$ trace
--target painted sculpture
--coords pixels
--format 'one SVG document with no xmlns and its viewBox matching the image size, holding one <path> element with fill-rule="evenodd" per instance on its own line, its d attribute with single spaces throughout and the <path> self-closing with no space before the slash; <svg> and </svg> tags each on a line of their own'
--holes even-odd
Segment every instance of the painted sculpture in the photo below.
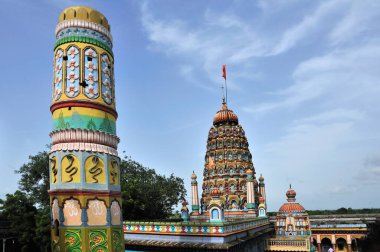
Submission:
<svg viewBox="0 0 380 252">
<path fill-rule="evenodd" d="M 116 135 L 116 125 L 117 113 L 115 107 L 115 94 L 114 90 L 112 39 L 110 32 L 110 26 L 106 18 L 96 10 L 86 7 L 69 7 L 62 12 L 59 17 L 59 22 L 56 28 L 56 42 L 54 52 L 54 68 L 52 104 L 50 108 L 53 118 L 53 129 L 50 135 L 52 142 L 50 157 L 50 178 L 51 228 L 52 251 L 124 251 L 122 226 L 120 175 L 119 160 L 117 149 L 119 139 Z"/>
</svg>

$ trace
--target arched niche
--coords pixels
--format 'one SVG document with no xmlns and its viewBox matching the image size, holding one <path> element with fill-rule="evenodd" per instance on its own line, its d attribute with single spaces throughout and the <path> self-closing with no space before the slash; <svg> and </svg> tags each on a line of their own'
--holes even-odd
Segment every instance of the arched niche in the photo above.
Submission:
<svg viewBox="0 0 380 252">
<path fill-rule="evenodd" d="M 105 169 L 103 160 L 99 157 L 95 155 L 90 155 L 85 161 L 85 177 L 86 183 L 94 183 L 105 184 L 105 173 L 104 171 Z"/>
<path fill-rule="evenodd" d="M 52 221 L 54 225 L 55 220 L 58 220 L 59 223 L 60 217 L 60 209 L 58 199 L 54 198 L 52 202 L 51 207 Z"/>
<path fill-rule="evenodd" d="M 69 199 L 64 201 L 63 209 L 64 219 L 64 223 L 62 223 L 66 226 L 80 226 L 82 223 L 82 218 L 81 220 L 82 214 L 82 213 L 79 201 L 75 199 Z"/>
<path fill-rule="evenodd" d="M 111 210 L 111 224 L 114 225 L 120 225 L 121 223 L 121 209 L 119 204 L 116 200 L 111 203 L 110 212 Z"/>
<path fill-rule="evenodd" d="M 68 154 L 63 157 L 61 161 L 61 177 L 62 183 L 79 183 L 80 181 L 80 163 L 79 158 L 72 154 Z"/>
<path fill-rule="evenodd" d="M 119 164 L 117 160 L 113 158 L 112 157 L 109 161 L 108 165 L 109 177 L 109 183 L 113 185 L 118 185 L 119 183 Z"/>
<path fill-rule="evenodd" d="M 65 93 L 67 97 L 72 98 L 78 96 L 80 92 L 80 87 L 79 85 L 81 72 L 79 67 L 80 65 L 80 51 L 77 47 L 72 45 L 67 48 L 66 53 L 67 57 L 66 66 L 66 78 Z"/>
<path fill-rule="evenodd" d="M 104 201 L 98 200 L 99 199 L 88 200 L 87 216 L 88 220 L 87 223 L 89 226 L 98 225 L 106 225 L 107 223 L 107 209 Z"/>
</svg>

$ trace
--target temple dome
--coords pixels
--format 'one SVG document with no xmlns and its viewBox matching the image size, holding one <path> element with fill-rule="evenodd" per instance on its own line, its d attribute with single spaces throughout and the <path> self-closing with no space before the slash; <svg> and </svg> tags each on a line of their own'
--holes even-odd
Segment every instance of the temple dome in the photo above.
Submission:
<svg viewBox="0 0 380 252">
<path fill-rule="evenodd" d="M 232 110 L 228 109 L 227 105 L 224 99 L 223 98 L 223 102 L 221 110 L 220 109 L 214 117 L 213 124 L 216 125 L 224 123 L 238 124 L 238 118 L 237 116 Z"/>
<path fill-rule="evenodd" d="M 305 210 L 305 209 L 301 204 L 294 202 L 296 201 L 295 196 L 296 198 L 296 192 L 295 190 L 291 188 L 291 184 L 290 186 L 286 193 L 287 199 L 288 202 L 283 204 L 280 208 L 279 211 L 280 212 L 304 212 Z"/>
<path fill-rule="evenodd" d="M 305 209 L 301 204 L 294 202 L 288 202 L 290 203 L 285 203 L 280 207 L 279 212 L 304 212 L 305 210 Z"/>
<path fill-rule="evenodd" d="M 102 25 L 103 26 L 109 31 L 110 31 L 110 26 L 105 16 L 98 11 L 89 7 L 79 6 L 71 6 L 73 7 L 69 7 L 62 11 L 59 17 L 59 22 L 61 22 L 67 20 L 81 20 L 90 22 Z"/>
</svg>

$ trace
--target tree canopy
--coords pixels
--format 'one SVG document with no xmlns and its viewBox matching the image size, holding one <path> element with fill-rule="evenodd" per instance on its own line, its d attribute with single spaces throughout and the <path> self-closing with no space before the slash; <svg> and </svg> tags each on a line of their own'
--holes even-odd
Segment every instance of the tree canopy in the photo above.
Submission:
<svg viewBox="0 0 380 252">
<path fill-rule="evenodd" d="M 121 178 L 123 206 L 123 218 L 127 220 L 138 220 L 147 219 L 147 220 L 168 218 L 172 214 L 173 208 L 186 194 L 183 179 L 176 177 L 172 174 L 168 177 L 156 174 L 155 170 L 147 168 L 129 158 L 126 158 L 121 161 Z"/>
<path fill-rule="evenodd" d="M 10 224 L 10 232 L 16 237 L 21 246 L 22 251 L 50 251 L 50 213 L 48 189 L 49 189 L 49 170 L 48 151 L 40 152 L 36 155 L 29 156 L 29 161 L 14 172 L 21 175 L 19 183 L 19 190 L 12 194 L 7 194 L 5 199 L 0 199 L 0 218 L 7 220 Z M 186 194 L 183 179 L 177 177 L 172 174 L 168 177 L 156 173 L 154 169 L 150 169 L 127 157 L 121 160 L 121 178 L 123 213 L 124 219 L 133 220 L 137 220 L 146 219 L 147 220 L 168 218 L 171 215 L 173 208 Z"/>
</svg>

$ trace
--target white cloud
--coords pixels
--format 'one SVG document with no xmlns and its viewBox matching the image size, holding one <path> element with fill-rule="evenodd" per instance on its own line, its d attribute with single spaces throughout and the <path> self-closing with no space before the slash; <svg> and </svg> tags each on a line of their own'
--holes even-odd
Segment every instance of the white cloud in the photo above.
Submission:
<svg viewBox="0 0 380 252">
<path fill-rule="evenodd" d="M 345 2 L 342 0 L 325 2 L 321 4 L 309 15 L 304 16 L 300 22 L 283 31 L 270 32 L 266 32 L 261 29 L 260 22 L 254 22 L 229 12 L 221 12 L 215 13 L 209 10 L 204 13 L 204 17 L 200 25 L 193 25 L 183 20 L 172 18 L 161 19 L 156 17 L 148 3 L 145 1 L 141 8 L 142 16 L 142 24 L 151 43 L 150 46 L 151 49 L 163 52 L 172 57 L 181 56 L 181 60 L 189 62 L 193 67 L 195 71 L 202 71 L 201 76 L 205 73 L 212 82 L 219 82 L 220 65 L 226 63 L 230 66 L 239 66 L 235 68 L 236 74 L 233 75 L 230 85 L 230 89 L 239 89 L 237 83 L 246 76 L 252 76 L 252 61 L 256 58 L 263 58 L 278 55 L 286 52 L 297 45 L 300 41 L 308 37 L 325 25 L 328 16 L 332 16 Z M 263 13 L 263 15 L 270 15 L 270 13 Z M 256 74 L 262 75 L 256 71 Z"/>
<path fill-rule="evenodd" d="M 328 1 L 323 3 L 310 15 L 305 16 L 302 21 L 293 27 L 285 31 L 280 41 L 274 48 L 271 54 L 276 55 L 280 53 L 284 52 L 292 48 L 296 45 L 298 41 L 316 32 L 316 30 L 327 27 L 324 24 L 337 12 L 341 11 L 342 7 L 348 3 L 344 0 L 337 0 L 335 1 Z"/>
<path fill-rule="evenodd" d="M 378 18 L 380 15 L 380 2 L 371 0 L 363 0 L 361 1 L 354 1 L 350 2 L 350 6 L 349 10 L 344 17 L 334 28 L 329 35 L 330 40 L 333 45 L 345 42 L 349 42 L 354 38 L 361 38 L 364 32 L 372 32 L 379 29 L 377 20 L 374 18 Z"/>
<path fill-rule="evenodd" d="M 267 112 L 275 109 L 279 109 L 298 105 L 305 102 L 323 97 L 327 103 L 344 103 L 351 107 L 353 100 L 358 105 L 365 105 L 374 102 L 380 94 L 380 87 L 378 83 L 380 76 L 378 69 L 380 54 L 380 47 L 377 41 L 371 41 L 367 44 L 341 50 L 335 50 L 319 57 L 314 57 L 299 64 L 294 71 L 292 77 L 295 84 L 271 93 L 274 94 L 274 100 L 250 107 L 244 107 L 243 109 L 248 112 L 259 113 Z M 365 95 L 366 99 L 362 99 Z"/>
</svg>

